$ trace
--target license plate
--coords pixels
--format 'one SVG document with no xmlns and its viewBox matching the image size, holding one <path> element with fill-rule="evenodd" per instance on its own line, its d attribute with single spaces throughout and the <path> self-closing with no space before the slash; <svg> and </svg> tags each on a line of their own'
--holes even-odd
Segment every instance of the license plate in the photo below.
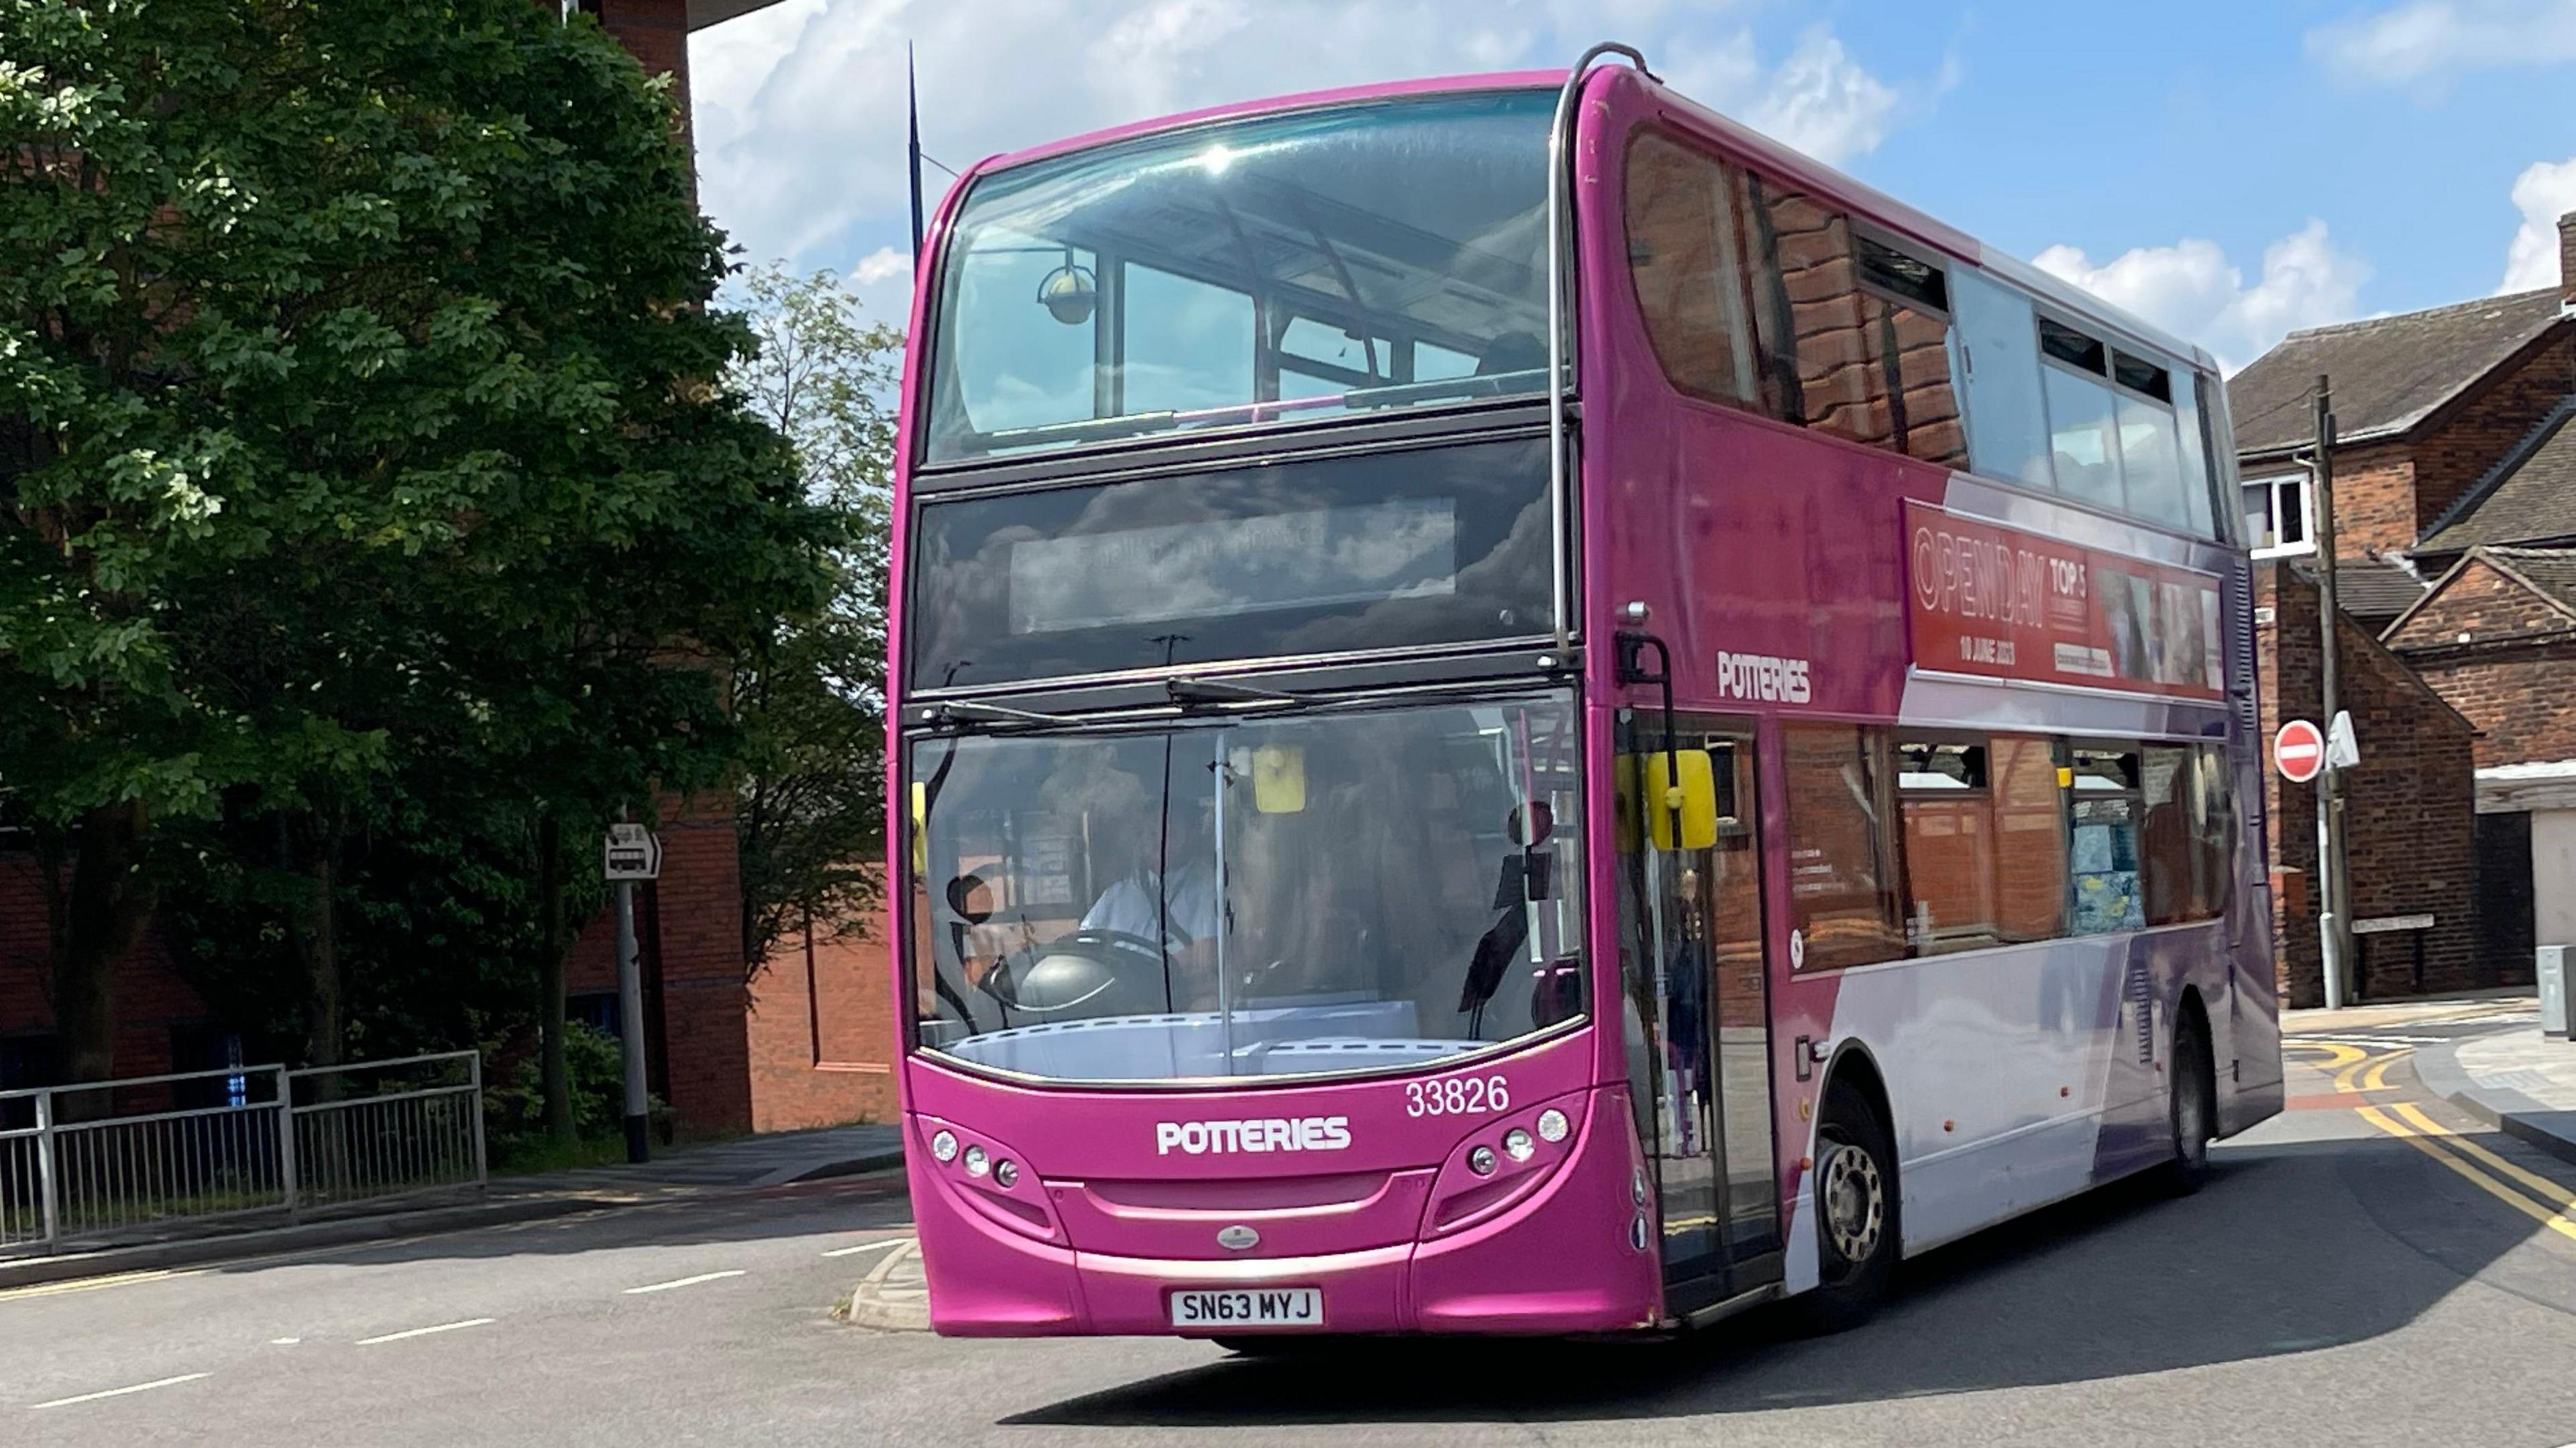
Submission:
<svg viewBox="0 0 2576 1448">
<path fill-rule="evenodd" d="M 1324 1322 L 1321 1291 L 1313 1288 L 1188 1290 L 1174 1292 L 1168 1301 L 1173 1328 L 1189 1330 L 1290 1329 L 1321 1327 Z"/>
</svg>

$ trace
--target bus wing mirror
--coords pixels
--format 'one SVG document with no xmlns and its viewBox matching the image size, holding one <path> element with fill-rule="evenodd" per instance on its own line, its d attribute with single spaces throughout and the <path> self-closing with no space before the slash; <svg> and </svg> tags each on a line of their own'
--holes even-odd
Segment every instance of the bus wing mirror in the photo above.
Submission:
<svg viewBox="0 0 2576 1448">
<path fill-rule="evenodd" d="M 1705 750 L 1691 749 L 1672 752 L 1644 756 L 1645 797 L 1652 840 L 1659 850 L 1700 850 L 1715 846 L 1718 816 L 1712 759 Z"/>
<path fill-rule="evenodd" d="M 1253 773 L 1256 810 L 1265 815 L 1302 813 L 1306 806 L 1306 779 L 1303 749 L 1299 746 L 1265 746 L 1253 751 Z"/>
</svg>

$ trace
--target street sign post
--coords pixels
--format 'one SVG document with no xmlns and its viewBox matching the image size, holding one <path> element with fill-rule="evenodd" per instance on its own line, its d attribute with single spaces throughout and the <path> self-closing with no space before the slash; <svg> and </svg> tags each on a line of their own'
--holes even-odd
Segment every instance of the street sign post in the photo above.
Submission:
<svg viewBox="0 0 2576 1448">
<path fill-rule="evenodd" d="M 622 821 L 610 824 L 603 843 L 603 867 L 606 878 L 614 884 L 621 1049 L 624 1067 L 624 1123 L 629 1162 L 640 1163 L 649 1159 L 647 1096 L 639 961 L 633 907 L 633 881 L 658 879 L 662 861 L 662 845 L 657 836 L 640 823 Z"/>
<path fill-rule="evenodd" d="M 658 836 L 639 823 L 618 822 L 610 825 L 604 843 L 604 875 L 611 882 L 658 879 L 662 861 L 662 846 Z"/>
<path fill-rule="evenodd" d="M 2316 779 L 2327 764 L 2327 747 L 2325 737 L 2314 723 L 2303 719 L 2294 719 L 2284 723 L 2276 734 L 2273 752 L 2276 767 L 2284 779 L 2292 783 L 2307 783 Z"/>
<path fill-rule="evenodd" d="M 2337 711 L 2328 727 L 2325 766 L 2329 771 L 2353 768 L 2360 763 L 2360 753 L 2350 713 L 2346 711 Z"/>
</svg>

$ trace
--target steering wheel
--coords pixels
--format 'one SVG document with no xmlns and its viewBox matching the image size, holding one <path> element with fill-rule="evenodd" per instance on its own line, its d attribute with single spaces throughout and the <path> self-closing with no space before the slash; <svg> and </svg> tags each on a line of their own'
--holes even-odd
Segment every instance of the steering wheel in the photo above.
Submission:
<svg viewBox="0 0 2576 1448">
<path fill-rule="evenodd" d="M 1084 1016 L 1160 1012 L 1166 1008 L 1164 952 L 1153 941 L 1127 932 L 1087 927 L 1018 951 L 985 973 L 977 987 L 1014 1011 L 1041 1017 L 1077 1013 Z"/>
</svg>

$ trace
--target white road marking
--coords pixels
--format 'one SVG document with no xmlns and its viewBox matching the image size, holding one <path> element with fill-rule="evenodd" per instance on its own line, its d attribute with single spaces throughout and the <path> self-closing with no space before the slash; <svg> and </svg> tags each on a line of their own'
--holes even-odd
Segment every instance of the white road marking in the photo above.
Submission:
<svg viewBox="0 0 2576 1448">
<path fill-rule="evenodd" d="M 300 1337 L 280 1337 L 269 1340 L 271 1345 L 296 1345 L 300 1343 Z"/>
<path fill-rule="evenodd" d="M 728 1278 L 746 1275 L 745 1269 L 733 1269 L 700 1274 L 670 1281 L 624 1289 L 625 1296 L 658 1292 Z"/>
<path fill-rule="evenodd" d="M 375 1345 L 491 1324 L 495 1319 L 484 1317 L 401 1331 L 358 1340 L 355 1345 L 364 1346 Z"/>
<path fill-rule="evenodd" d="M 121 1396 L 207 1378 L 210 1373 L 198 1372 L 117 1388 L 53 1400 L 32 1405 L 36 1409 L 54 1408 Z"/>
<path fill-rule="evenodd" d="M 894 1238 L 885 1240 L 829 1250 L 820 1255 L 825 1258 L 838 1258 L 898 1246 L 912 1239 L 908 1238 Z"/>
</svg>

